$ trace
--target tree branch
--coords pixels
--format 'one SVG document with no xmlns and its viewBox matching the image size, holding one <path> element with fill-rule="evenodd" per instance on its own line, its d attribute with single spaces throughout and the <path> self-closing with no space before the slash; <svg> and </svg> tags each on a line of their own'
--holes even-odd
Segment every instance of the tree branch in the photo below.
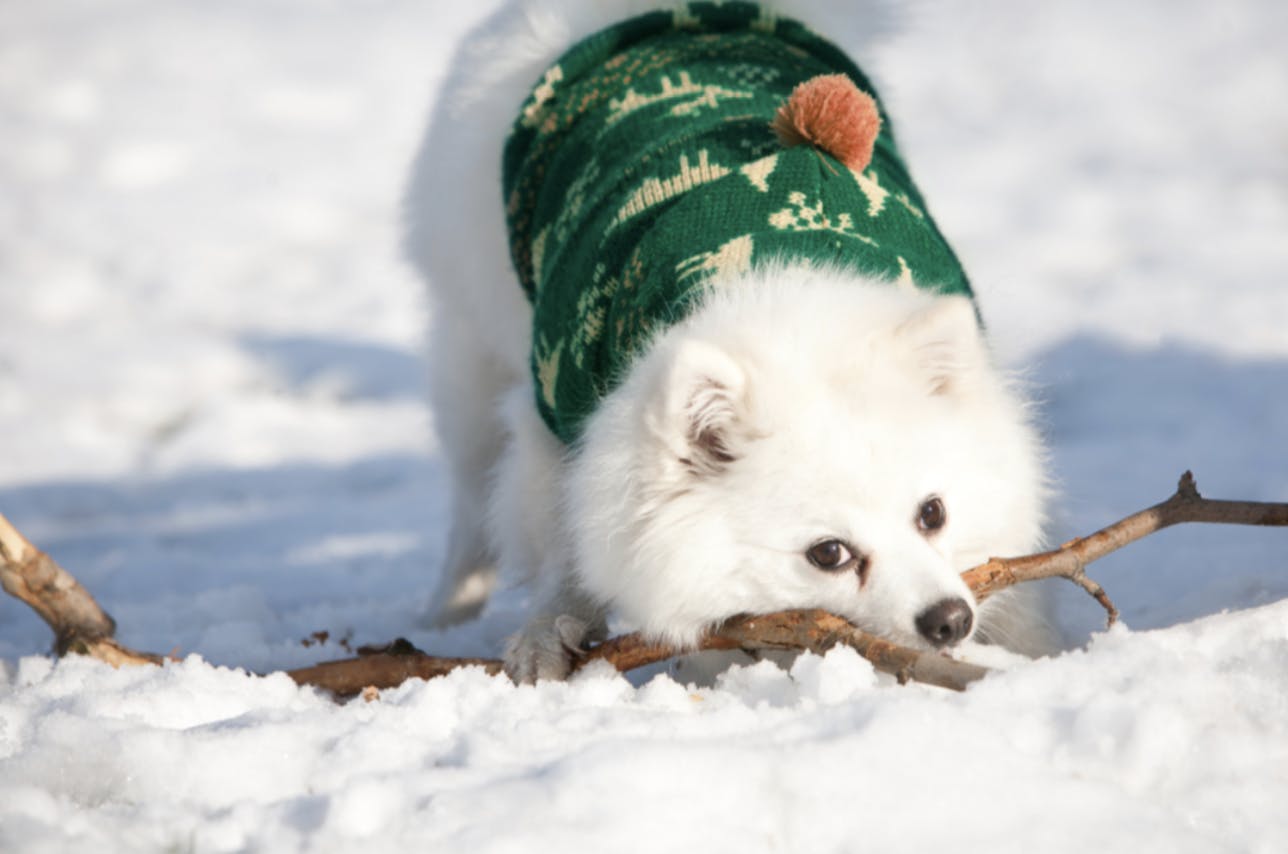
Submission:
<svg viewBox="0 0 1288 854">
<path fill-rule="evenodd" d="M 960 690 L 988 673 L 987 668 L 952 659 L 940 653 L 913 650 L 876 637 L 859 629 L 843 618 L 822 610 L 794 610 L 761 615 L 744 615 L 730 619 L 703 639 L 696 650 L 683 650 L 649 641 L 634 633 L 613 638 L 590 649 L 576 665 L 581 667 L 595 660 L 607 660 L 619 670 L 630 670 L 693 651 L 708 650 L 739 650 L 747 652 L 770 650 L 810 651 L 821 654 L 838 645 L 849 646 L 871 662 L 877 670 L 895 676 L 901 684 L 914 681 Z"/>
<path fill-rule="evenodd" d="M 395 687 L 412 678 L 430 679 L 445 675 L 453 670 L 468 666 L 481 666 L 489 674 L 494 675 L 503 672 L 502 662 L 498 659 L 434 657 L 415 650 L 414 652 L 383 652 L 367 654 L 353 658 L 327 662 L 286 672 L 297 684 L 318 687 L 342 698 L 357 695 L 369 686 L 379 689 Z"/>
<path fill-rule="evenodd" d="M 0 513 L 0 585 L 7 592 L 29 605 L 53 630 L 55 637 L 54 650 L 60 656 L 72 652 L 91 655 L 112 664 L 159 663 L 161 657 L 133 651 L 112 640 L 116 623 L 98 604 L 79 582 L 45 553 L 34 546 Z"/>
<path fill-rule="evenodd" d="M 601 659 L 624 672 L 692 652 L 711 650 L 756 652 L 766 650 L 812 651 L 821 655 L 838 644 L 852 647 L 878 670 L 895 676 L 901 684 L 915 681 L 960 691 L 989 672 L 987 668 L 946 657 L 941 653 L 917 651 L 885 641 L 858 629 L 842 618 L 822 610 L 796 610 L 756 616 L 740 616 L 731 619 L 706 636 L 695 649 L 681 649 L 649 641 L 637 633 L 622 635 L 592 647 L 573 664 L 576 670 Z M 441 658 L 427 655 L 403 641 L 351 659 L 338 660 L 287 672 L 297 683 L 318 686 L 343 697 L 356 695 L 368 687 L 383 688 L 396 686 L 409 677 L 433 678 L 464 666 L 482 666 L 488 674 L 502 672 L 503 662 L 495 659 Z"/>
<path fill-rule="evenodd" d="M 1013 584 L 1049 577 L 1066 577 L 1093 595 L 1107 610 L 1111 624 L 1119 614 L 1103 589 L 1085 575 L 1085 565 L 1153 532 L 1184 522 L 1288 526 L 1288 504 L 1214 500 L 1201 497 L 1189 472 L 1184 473 L 1172 498 L 1046 553 L 1014 558 L 995 558 L 962 574 L 979 601 Z M 734 617 L 705 637 L 699 650 L 808 650 L 821 653 L 839 644 L 851 646 L 879 670 L 896 676 L 900 682 L 914 681 L 961 690 L 989 670 L 935 653 L 915 651 L 869 635 L 836 615 L 816 610 Z M 131 650 L 112 640 L 115 624 L 78 582 L 47 555 L 35 548 L 0 514 L 0 581 L 6 591 L 30 605 L 55 632 L 55 652 L 87 654 L 114 665 L 162 662 L 163 657 Z M 500 660 L 427 656 L 404 642 L 364 652 L 356 658 L 328 662 L 287 672 L 297 683 L 317 686 L 341 696 L 355 695 L 367 687 L 390 688 L 412 677 L 434 678 L 462 666 L 480 666 L 493 675 L 502 671 Z M 628 633 L 589 649 L 575 666 L 605 659 L 622 672 L 687 653 Z"/>
<path fill-rule="evenodd" d="M 979 601 L 1013 584 L 1051 577 L 1064 577 L 1077 584 L 1097 599 L 1106 611 L 1111 626 L 1120 614 L 1103 588 L 1084 574 L 1086 565 L 1148 535 L 1173 525 L 1190 522 L 1263 526 L 1288 526 L 1288 503 L 1251 502 L 1206 499 L 1199 494 L 1192 472 L 1186 471 L 1180 478 L 1176 493 L 1163 502 L 1131 515 L 1088 536 L 1070 541 L 1055 550 L 1029 556 L 1010 558 L 994 558 L 964 573 L 963 578 Z"/>
</svg>

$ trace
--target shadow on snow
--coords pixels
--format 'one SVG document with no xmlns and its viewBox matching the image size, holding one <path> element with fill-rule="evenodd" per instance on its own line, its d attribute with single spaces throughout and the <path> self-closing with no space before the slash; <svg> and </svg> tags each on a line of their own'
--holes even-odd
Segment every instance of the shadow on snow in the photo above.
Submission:
<svg viewBox="0 0 1288 854">
<path fill-rule="evenodd" d="M 419 633 L 415 622 L 433 582 L 448 523 L 439 460 L 406 455 L 371 458 L 339 466 L 290 464 L 255 470 L 228 469 L 126 478 L 116 482 L 62 481 L 0 489 L 0 510 L 78 577 L 120 622 L 122 641 L 147 649 L 197 651 L 214 661 L 252 666 L 288 666 L 320 657 L 298 642 L 319 629 L 367 643 L 404 635 L 441 654 L 493 654 L 518 617 L 511 601 L 477 624 L 444 633 Z M 1052 445 L 1059 494 L 1052 541 L 1086 533 L 1169 495 L 1181 470 L 1193 468 L 1202 491 L 1213 497 L 1288 501 L 1288 363 L 1227 360 L 1177 346 L 1135 351 L 1094 337 L 1064 341 L 1038 360 L 1034 378 L 1045 394 L 1044 417 Z M 1258 605 L 1288 596 L 1288 531 L 1191 526 L 1156 535 L 1092 566 L 1134 629 L 1164 626 L 1220 611 Z M 419 388 L 419 361 L 373 348 L 291 338 L 258 340 L 253 346 L 304 385 L 329 372 L 344 376 L 358 395 L 406 396 Z M 49 631 L 18 602 L 0 598 L 0 658 L 44 651 Z M 1061 588 L 1061 619 L 1076 640 L 1099 625 L 1099 611 L 1079 591 Z"/>
</svg>

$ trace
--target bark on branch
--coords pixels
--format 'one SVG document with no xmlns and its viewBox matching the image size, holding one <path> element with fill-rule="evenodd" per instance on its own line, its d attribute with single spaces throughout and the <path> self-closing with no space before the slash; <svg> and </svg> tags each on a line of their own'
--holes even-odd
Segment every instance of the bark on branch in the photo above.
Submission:
<svg viewBox="0 0 1288 854">
<path fill-rule="evenodd" d="M 993 559 L 964 573 L 963 578 L 980 602 L 998 591 L 1017 583 L 1052 577 L 1064 577 L 1077 584 L 1097 599 L 1106 611 L 1111 626 L 1120 614 L 1102 587 L 1085 575 L 1086 565 L 1152 533 L 1177 524 L 1190 522 L 1266 526 L 1288 526 L 1288 503 L 1233 501 L 1203 498 L 1198 491 L 1192 472 L 1186 471 L 1180 478 L 1176 492 L 1167 500 L 1131 515 L 1088 536 L 1071 540 L 1055 550 L 1029 556 Z"/>
<path fill-rule="evenodd" d="M 495 675 L 504 671 L 500 659 L 435 657 L 414 649 L 405 652 L 391 651 L 372 652 L 353 658 L 327 662 L 286 672 L 297 684 L 318 687 L 342 698 L 357 695 L 370 686 L 379 689 L 394 687 L 411 678 L 429 679 L 445 675 L 456 669 L 469 666 L 481 666 L 487 673 Z"/>
<path fill-rule="evenodd" d="M 575 662 L 575 670 L 602 659 L 623 672 L 700 650 L 745 651 L 783 650 L 810 651 L 821 654 L 838 645 L 850 646 L 875 665 L 875 669 L 895 676 L 902 683 L 913 681 L 959 690 L 988 673 L 987 668 L 952 659 L 938 653 L 917 651 L 871 636 L 840 617 L 821 610 L 795 610 L 757 616 L 739 616 L 728 621 L 701 641 L 696 649 L 680 649 L 650 641 L 635 633 L 622 635 L 592 647 Z M 354 657 L 286 672 L 298 683 L 323 688 L 341 697 L 354 696 L 370 686 L 379 689 L 396 686 L 413 675 L 428 679 L 464 666 L 480 666 L 491 675 L 504 670 L 500 659 L 443 658 L 427 655 L 403 641 Z"/>
<path fill-rule="evenodd" d="M 1119 614 L 1102 587 L 1086 576 L 1085 565 L 1153 532 L 1184 522 L 1288 526 L 1288 504 L 1214 500 L 1200 497 L 1190 471 L 1181 476 L 1177 492 L 1166 501 L 1121 520 L 1089 536 L 1073 540 L 1055 550 L 1031 556 L 993 559 L 962 574 L 979 601 L 1013 584 L 1049 577 L 1066 577 L 1097 598 L 1113 622 Z M 842 618 L 821 610 L 735 617 L 708 635 L 698 647 L 704 650 L 808 650 L 821 653 L 839 644 L 851 646 L 883 672 L 895 675 L 900 682 L 915 681 L 960 690 L 987 674 L 988 669 L 935 654 L 908 649 L 865 633 Z M 163 657 L 131 650 L 113 641 L 114 622 L 72 576 L 34 547 L 0 514 L 0 581 L 6 591 L 30 605 L 54 631 L 56 653 L 83 653 L 115 665 L 162 662 Z M 440 658 L 423 654 L 404 642 L 351 658 L 287 672 L 296 682 L 319 687 L 341 696 L 354 695 L 369 687 L 390 688 L 412 677 L 432 678 L 465 666 L 480 666 L 490 673 L 502 672 L 499 659 Z M 587 651 L 576 666 L 604 659 L 623 672 L 687 652 L 629 634 L 605 642 Z"/>
<path fill-rule="evenodd" d="M 786 611 L 762 615 L 748 615 L 732 618 L 702 640 L 700 650 L 738 650 L 750 652 L 769 650 L 809 651 L 821 654 L 838 645 L 849 646 L 872 663 L 877 670 L 895 676 L 901 684 L 912 681 L 960 690 L 987 674 L 987 668 L 949 658 L 941 653 L 919 651 L 898 645 L 862 631 L 843 618 L 823 610 Z M 589 650 L 579 663 L 579 667 L 596 660 L 607 660 L 619 670 L 628 670 L 665 660 L 686 652 L 665 645 L 646 641 L 637 634 L 629 634 L 606 641 Z"/>
<path fill-rule="evenodd" d="M 53 630 L 55 637 L 54 650 L 60 656 L 71 652 L 90 655 L 113 665 L 160 662 L 162 657 L 133 651 L 116 643 L 112 638 L 116 623 L 98 604 L 79 582 L 45 553 L 34 546 L 0 513 L 0 585 L 7 592 L 29 605 Z"/>
</svg>

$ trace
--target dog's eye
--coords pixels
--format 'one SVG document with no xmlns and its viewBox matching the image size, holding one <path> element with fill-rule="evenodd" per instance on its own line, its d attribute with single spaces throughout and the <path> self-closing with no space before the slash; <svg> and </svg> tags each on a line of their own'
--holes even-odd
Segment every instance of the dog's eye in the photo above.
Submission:
<svg viewBox="0 0 1288 854">
<path fill-rule="evenodd" d="M 937 496 L 933 496 L 923 501 L 919 508 L 916 522 L 919 529 L 924 532 L 928 533 L 936 531 L 942 528 L 946 522 L 946 510 L 942 500 Z"/>
<path fill-rule="evenodd" d="M 854 556 L 847 545 L 836 539 L 827 539 L 816 543 L 807 550 L 806 557 L 816 568 L 832 571 L 845 568 L 855 560 Z"/>
</svg>

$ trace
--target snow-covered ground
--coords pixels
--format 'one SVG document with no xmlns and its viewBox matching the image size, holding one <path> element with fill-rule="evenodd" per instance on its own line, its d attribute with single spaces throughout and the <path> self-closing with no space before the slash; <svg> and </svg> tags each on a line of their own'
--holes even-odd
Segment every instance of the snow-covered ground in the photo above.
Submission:
<svg viewBox="0 0 1288 854">
<path fill-rule="evenodd" d="M 493 654 L 518 617 L 512 595 L 475 625 L 437 635 L 416 627 L 445 539 L 443 476 L 421 390 L 422 293 L 396 253 L 398 192 L 453 42 L 491 7 L 404 0 L 48 0 L 0 3 L 0 510 L 79 577 L 118 620 L 125 644 L 192 655 L 166 668 L 114 671 L 89 661 L 46 659 L 50 632 L 18 601 L 0 598 L 0 850 L 875 851 L 1284 851 L 1288 838 L 1288 531 L 1203 528 L 1170 530 L 1094 566 L 1131 627 L 1100 634 L 1097 609 L 1074 591 L 1060 593 L 1062 620 L 1077 651 L 994 675 L 963 694 L 889 684 L 849 651 L 800 659 L 789 674 L 766 664 L 729 671 L 713 689 L 591 670 L 570 683 L 521 688 L 471 671 L 343 705 L 260 672 L 346 654 L 340 643 L 408 638 L 433 652 Z M 998 351 L 1039 387 L 1061 493 L 1052 539 L 1082 533 L 1167 495 L 1188 466 L 1209 495 L 1288 501 L 1288 4 L 1276 1 L 1099 3 L 985 0 L 919 5 L 906 34 L 874 58 L 917 177 L 973 277 Z M 332 642 L 307 647 L 300 641 L 325 629 Z"/>
</svg>

